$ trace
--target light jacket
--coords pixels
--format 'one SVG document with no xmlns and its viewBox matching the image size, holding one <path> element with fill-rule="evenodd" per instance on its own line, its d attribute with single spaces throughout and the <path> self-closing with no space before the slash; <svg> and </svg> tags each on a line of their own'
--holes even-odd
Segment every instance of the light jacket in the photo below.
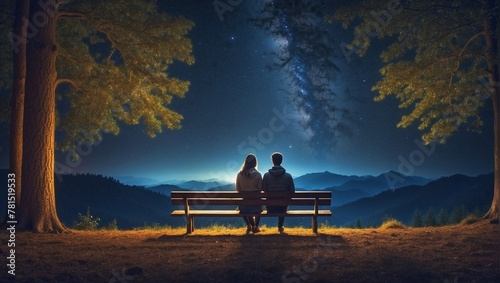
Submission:
<svg viewBox="0 0 500 283">
<path fill-rule="evenodd" d="M 240 192 L 249 191 L 261 191 L 262 189 L 262 177 L 261 173 L 254 168 L 253 168 L 248 171 L 248 176 L 241 173 L 241 172 L 237 174 L 236 183 L 236 190 Z"/>
</svg>

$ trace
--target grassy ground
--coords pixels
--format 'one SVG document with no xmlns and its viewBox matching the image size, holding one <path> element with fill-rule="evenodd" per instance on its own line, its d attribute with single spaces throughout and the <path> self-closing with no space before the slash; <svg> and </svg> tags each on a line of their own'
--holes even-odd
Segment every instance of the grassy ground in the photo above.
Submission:
<svg viewBox="0 0 500 283">
<path fill-rule="evenodd" d="M 33 282 L 444 282 L 500 282 L 500 226 L 481 222 L 468 225 L 450 226 L 438 228 L 398 228 L 350 229 L 320 228 L 319 235 L 313 235 L 310 229 L 298 228 L 287 228 L 286 234 L 280 235 L 275 227 L 263 227 L 262 232 L 255 235 L 245 235 L 245 228 L 212 227 L 208 229 L 199 229 L 190 235 L 185 235 L 184 228 L 175 229 L 124 231 L 74 231 L 62 234 L 36 234 L 24 232 L 16 234 L 16 277 L 8 275 L 5 266 L 0 281 Z M 5 242 L 7 235 L 2 232 L 2 258 L 6 258 L 9 252 Z"/>
</svg>

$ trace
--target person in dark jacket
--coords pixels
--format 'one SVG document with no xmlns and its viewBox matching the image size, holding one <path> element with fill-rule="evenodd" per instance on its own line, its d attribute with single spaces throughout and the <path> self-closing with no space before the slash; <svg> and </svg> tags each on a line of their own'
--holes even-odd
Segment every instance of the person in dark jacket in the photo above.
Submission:
<svg viewBox="0 0 500 283">
<path fill-rule="evenodd" d="M 262 186 L 263 190 L 267 192 L 288 192 L 292 193 L 295 192 L 295 188 L 293 179 L 291 174 L 287 173 L 285 169 L 281 165 L 283 158 L 282 154 L 278 152 L 274 152 L 271 156 L 273 167 L 266 172 L 263 177 Z M 287 211 L 287 206 L 266 206 L 268 213 L 282 213 Z M 282 234 L 284 230 L 283 226 L 284 222 L 284 217 L 280 216 L 278 220 L 278 231 Z"/>
<path fill-rule="evenodd" d="M 260 192 L 262 189 L 262 177 L 261 173 L 257 169 L 257 159 L 255 155 L 251 153 L 247 155 L 239 173 L 237 174 L 236 181 L 236 190 L 239 192 Z M 260 232 L 259 224 L 260 220 L 260 217 L 243 217 L 244 220 L 247 226 L 247 234 L 251 232 L 256 233 Z M 263 210 L 261 206 L 246 206 L 240 205 L 239 209 L 241 213 L 259 213 Z"/>
</svg>

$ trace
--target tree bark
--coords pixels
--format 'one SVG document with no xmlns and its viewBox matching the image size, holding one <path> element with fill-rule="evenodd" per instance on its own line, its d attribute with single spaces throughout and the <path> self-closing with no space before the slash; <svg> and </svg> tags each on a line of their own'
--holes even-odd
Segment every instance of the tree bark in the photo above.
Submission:
<svg viewBox="0 0 500 283">
<path fill-rule="evenodd" d="M 31 1 L 30 8 L 30 21 L 36 29 L 29 31 L 33 36 L 28 37 L 27 48 L 26 96 L 25 101 L 23 158 L 22 167 L 22 177 L 23 189 L 21 193 L 19 229 L 28 230 L 35 232 L 60 232 L 65 230 L 57 215 L 56 208 L 54 182 L 55 119 L 55 91 L 57 74 L 56 69 L 57 46 L 56 41 L 56 27 L 57 17 L 54 6 L 56 1 L 50 0 L 42 0 L 40 1 Z"/>
<path fill-rule="evenodd" d="M 499 34 L 500 29 L 498 26 L 500 22 L 498 18 L 498 10 L 494 16 L 488 19 L 484 23 L 484 27 L 487 50 L 487 61 L 489 77 L 488 77 L 494 112 L 494 191 L 493 200 L 490 208 L 484 217 L 492 222 L 498 223 L 500 219 L 500 149 L 500 85 L 499 68 L 496 60 L 498 60 L 498 49 L 500 37 Z M 493 7 L 496 1 L 488 1 L 489 6 Z"/>
<path fill-rule="evenodd" d="M 499 116 L 500 108 L 500 100 L 498 96 L 499 92 L 498 86 L 494 86 L 495 90 L 495 94 L 492 94 L 494 114 L 494 122 L 495 151 L 494 155 L 495 165 L 493 192 L 493 199 L 491 203 L 491 207 L 486 214 L 485 218 L 489 219 L 493 222 L 499 223 L 500 217 L 500 121 L 499 123 L 500 115 Z M 498 79 L 497 82 L 498 85 Z"/>
<path fill-rule="evenodd" d="M 500 142 L 500 121 L 499 123 L 500 115 L 500 106 L 499 91 L 498 86 L 492 86 L 492 89 L 495 89 L 492 94 L 493 105 L 494 111 L 494 164 L 494 193 L 490 209 L 486 214 L 485 218 L 497 223 L 500 221 L 500 211 L 499 213 L 500 205 Z M 492 84 L 490 78 L 490 86 Z M 496 80 L 497 85 L 499 80 Z"/>
<path fill-rule="evenodd" d="M 13 83 L 11 107 L 10 144 L 10 172 L 15 174 L 16 182 L 16 206 L 17 208 L 21 199 L 22 169 L 23 124 L 25 88 L 26 74 L 26 37 L 28 24 L 29 10 L 29 0 L 17 0 L 15 10 L 15 18 L 13 26 L 13 33 L 20 39 L 13 48 Z"/>
</svg>

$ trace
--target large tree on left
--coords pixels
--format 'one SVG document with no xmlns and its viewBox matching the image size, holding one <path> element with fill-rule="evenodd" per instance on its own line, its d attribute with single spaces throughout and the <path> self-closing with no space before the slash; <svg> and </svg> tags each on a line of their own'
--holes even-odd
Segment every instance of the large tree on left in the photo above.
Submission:
<svg viewBox="0 0 500 283">
<path fill-rule="evenodd" d="M 34 15 L 45 15 L 44 20 L 33 37 L 26 43 L 26 60 L 27 64 L 25 89 L 26 93 L 24 109 L 25 113 L 24 117 L 23 140 L 30 141 L 23 143 L 22 184 L 24 188 L 21 192 L 21 198 L 19 208 L 19 227 L 36 231 L 63 231 L 64 227 L 58 219 L 56 211 L 54 184 L 54 162 L 56 117 L 55 112 L 55 93 L 57 76 L 56 65 L 57 54 L 56 33 L 57 18 L 46 14 L 41 6 L 32 1 L 30 5 L 30 21 L 37 20 Z M 55 11 L 55 7 L 48 7 Z"/>
<path fill-rule="evenodd" d="M 78 143 L 85 142 L 91 143 L 102 138 L 102 134 L 107 132 L 119 134 L 119 122 L 130 124 L 143 123 L 150 137 L 162 131 L 163 126 L 172 129 L 179 129 L 182 116 L 168 107 L 174 95 L 181 97 L 188 91 L 189 83 L 168 76 L 167 69 L 176 59 L 191 65 L 194 61 L 191 42 L 186 36 L 194 24 L 183 18 L 174 18 L 158 12 L 154 1 L 127 1 L 123 0 L 72 2 L 49 0 L 29 1 L 29 24 L 26 43 L 26 72 L 22 158 L 22 188 L 17 213 L 19 223 L 18 228 L 41 232 L 57 232 L 66 230 L 57 217 L 55 205 L 54 180 L 54 153 L 56 149 L 55 137 L 56 125 L 64 140 L 57 145 L 62 150 L 72 151 Z M 58 112 L 56 108 L 56 100 L 70 106 Z"/>
</svg>

